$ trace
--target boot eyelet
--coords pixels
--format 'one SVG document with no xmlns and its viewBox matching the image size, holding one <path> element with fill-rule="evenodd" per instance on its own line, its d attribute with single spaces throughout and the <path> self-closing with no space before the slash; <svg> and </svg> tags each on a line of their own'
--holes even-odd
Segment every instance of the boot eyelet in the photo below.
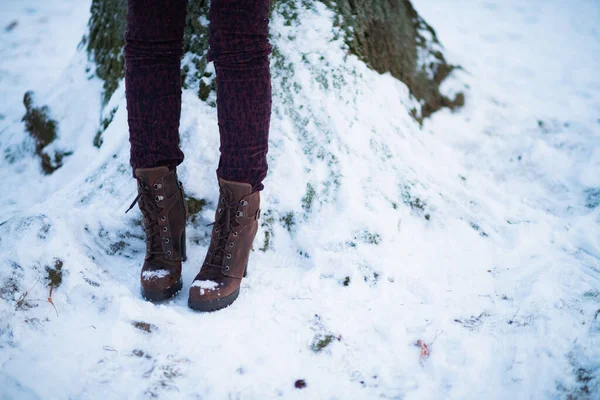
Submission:
<svg viewBox="0 0 600 400">
<path fill-rule="evenodd" d="M 230 267 L 228 266 L 224 266 L 223 268 L 223 272 L 228 272 L 230 269 Z"/>
<path fill-rule="evenodd" d="M 236 214 L 237 217 L 244 217 L 244 213 L 241 211 L 237 211 Z"/>
<path fill-rule="evenodd" d="M 233 237 L 237 237 L 238 235 L 238 233 L 234 231 L 232 234 Z"/>
<path fill-rule="evenodd" d="M 162 196 L 157 196 L 159 195 L 155 196 L 155 201 L 158 202 L 164 199 L 164 197 Z"/>
<path fill-rule="evenodd" d="M 249 203 L 245 200 L 243 200 L 241 201 L 240 202 L 242 206 L 247 206 L 248 204 Z"/>
<path fill-rule="evenodd" d="M 233 242 L 229 242 L 229 247 L 234 247 L 235 243 Z"/>
<path fill-rule="evenodd" d="M 219 208 L 218 211 L 219 214 L 222 214 L 223 210 L 224 209 Z"/>
<path fill-rule="evenodd" d="M 169 257 L 172 253 L 169 249 L 166 253 Z"/>
<path fill-rule="evenodd" d="M 165 226 L 164 228 L 163 226 L 163 232 L 167 232 L 168 230 L 169 229 Z"/>
<path fill-rule="evenodd" d="M 227 254 L 226 258 L 229 259 L 233 258 L 232 257 L 232 255 L 231 254 Z"/>
<path fill-rule="evenodd" d="M 169 243 L 170 242 L 169 238 L 164 238 L 165 243 Z"/>
<path fill-rule="evenodd" d="M 161 221 L 166 221 L 167 217 L 166 219 L 166 216 L 161 216 Z"/>
<path fill-rule="evenodd" d="M 222 198 L 221 201 L 221 203 L 225 204 L 225 198 Z"/>
</svg>

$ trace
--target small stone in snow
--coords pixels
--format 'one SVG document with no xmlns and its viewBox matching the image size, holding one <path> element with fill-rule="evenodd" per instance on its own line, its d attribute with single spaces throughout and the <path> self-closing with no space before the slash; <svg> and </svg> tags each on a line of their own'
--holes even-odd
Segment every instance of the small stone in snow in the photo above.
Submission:
<svg viewBox="0 0 600 400">
<path fill-rule="evenodd" d="M 296 379 L 294 386 L 298 389 L 302 389 L 306 387 L 307 385 L 305 380 L 301 379 L 297 380 Z"/>
<path fill-rule="evenodd" d="M 13 20 L 5 27 L 5 31 L 8 32 L 10 32 L 15 29 L 18 24 L 18 22 L 17 20 Z"/>
</svg>

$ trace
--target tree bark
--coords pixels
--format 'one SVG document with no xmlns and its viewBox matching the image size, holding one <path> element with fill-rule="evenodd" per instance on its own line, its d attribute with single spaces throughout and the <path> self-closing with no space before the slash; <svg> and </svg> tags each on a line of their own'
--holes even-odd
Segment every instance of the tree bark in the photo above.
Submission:
<svg viewBox="0 0 600 400">
<path fill-rule="evenodd" d="M 444 107 L 455 108 L 463 105 L 464 97 L 461 92 L 452 100 L 440 94 L 439 86 L 456 66 L 446 63 L 442 47 L 433 28 L 420 17 L 409 0 L 322 0 L 326 5 L 341 17 L 339 25 L 345 33 L 345 40 L 351 53 L 363 60 L 369 67 L 381 73 L 389 72 L 407 85 L 411 93 L 421 103 L 421 110 L 412 109 L 413 117 L 420 122 L 434 112 Z M 87 47 L 90 58 L 97 66 L 96 73 L 104 82 L 103 103 L 107 104 L 124 75 L 124 64 L 123 49 L 127 0 L 93 0 L 88 34 L 81 43 Z M 213 79 L 201 79 L 212 75 L 206 69 L 207 34 L 208 30 L 206 24 L 209 6 L 209 0 L 191 0 L 188 7 L 187 25 L 185 32 L 184 51 L 190 57 L 193 68 L 185 64 L 182 69 L 184 88 L 193 85 L 198 87 L 198 96 L 206 101 L 214 87 L 208 84 Z M 279 6 L 285 6 L 284 17 L 294 19 L 294 13 L 290 12 L 302 3 L 289 0 L 272 0 L 272 12 L 277 12 Z M 312 3 L 317 0 L 303 0 L 303 3 Z"/>
</svg>

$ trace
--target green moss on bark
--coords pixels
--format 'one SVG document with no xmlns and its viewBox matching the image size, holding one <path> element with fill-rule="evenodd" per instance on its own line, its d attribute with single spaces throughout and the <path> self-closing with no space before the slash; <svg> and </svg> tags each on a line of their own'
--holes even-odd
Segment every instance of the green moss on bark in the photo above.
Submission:
<svg viewBox="0 0 600 400">
<path fill-rule="evenodd" d="M 350 52 L 365 62 L 368 66 L 381 73 L 389 72 L 407 85 L 411 93 L 421 104 L 421 110 L 413 110 L 412 114 L 419 122 L 443 107 L 455 108 L 464 105 L 464 95 L 460 92 L 453 100 L 440 93 L 439 86 L 456 67 L 447 63 L 442 53 L 442 48 L 434 29 L 419 16 L 409 0 L 322 0 L 341 17 L 339 25 L 346 33 L 346 42 Z"/>
<path fill-rule="evenodd" d="M 125 62 L 123 50 L 126 25 L 127 0 L 92 0 L 91 15 L 89 22 L 89 33 L 83 38 L 82 43 L 86 47 L 90 60 L 96 64 L 96 75 L 104 81 L 102 103 L 106 105 L 116 90 L 125 73 Z M 211 77 L 212 73 L 206 71 L 206 54 L 208 50 L 208 16 L 209 2 L 205 0 L 189 1 L 184 34 L 184 40 L 183 51 L 188 57 L 182 68 L 182 82 L 184 88 L 199 87 L 198 91 L 199 97 L 207 97 L 206 88 L 200 86 L 201 78 Z M 211 79 L 206 79 L 209 89 L 214 91 L 214 84 Z"/>
<path fill-rule="evenodd" d="M 104 81 L 104 91 L 101 104 L 106 105 L 117 88 L 120 81 L 124 76 L 124 56 L 123 51 L 126 22 L 127 0 L 93 0 L 91 7 L 91 16 L 88 24 L 89 28 L 89 34 L 83 38 L 82 43 L 86 45 L 89 57 L 96 64 L 96 75 Z"/>
</svg>

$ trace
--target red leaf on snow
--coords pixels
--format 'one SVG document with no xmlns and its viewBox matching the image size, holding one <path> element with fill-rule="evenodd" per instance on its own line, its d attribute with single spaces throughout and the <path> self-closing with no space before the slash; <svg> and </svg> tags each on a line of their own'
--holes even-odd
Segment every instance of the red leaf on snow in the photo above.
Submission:
<svg viewBox="0 0 600 400">
<path fill-rule="evenodd" d="M 428 358 L 430 354 L 430 350 L 428 345 L 422 341 L 418 339 L 417 344 L 420 348 L 420 357 L 421 361 L 423 361 Z"/>
</svg>

